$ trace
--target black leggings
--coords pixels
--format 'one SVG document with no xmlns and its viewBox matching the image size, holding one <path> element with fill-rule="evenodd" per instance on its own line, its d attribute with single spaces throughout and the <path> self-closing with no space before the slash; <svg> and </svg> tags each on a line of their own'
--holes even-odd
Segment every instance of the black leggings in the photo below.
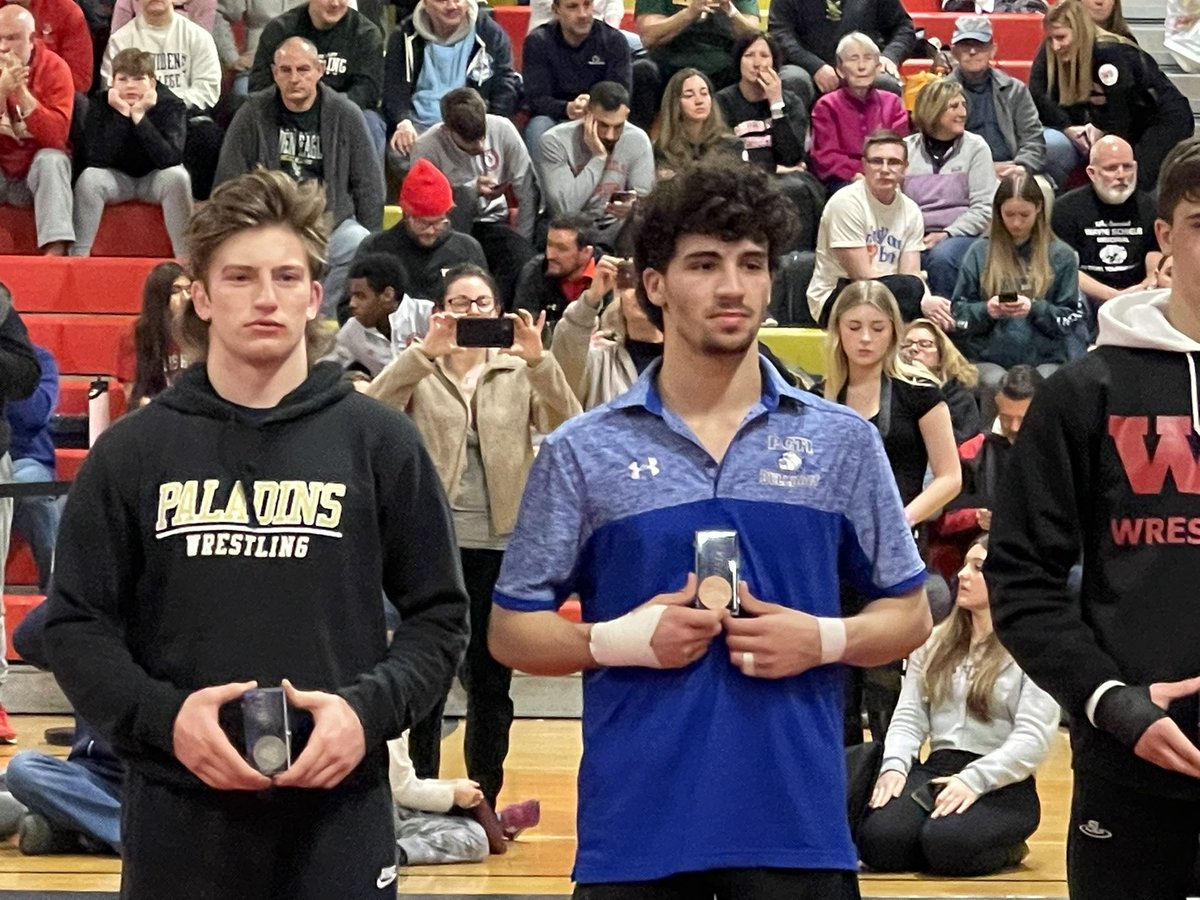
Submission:
<svg viewBox="0 0 1200 900">
<path fill-rule="evenodd" d="M 1076 768 L 1067 842 L 1067 867 L 1069 894 L 1072 900 L 1180 900 L 1189 895 L 1200 834 L 1200 802 L 1154 798 L 1119 783 Z"/>
<path fill-rule="evenodd" d="M 128 772 L 122 806 L 123 862 L 121 900 L 160 900 L 165 896 L 202 900 L 376 900 L 395 897 L 395 839 L 390 791 L 382 773 L 373 786 L 319 790 L 288 789 L 259 793 L 168 786 Z"/>
<path fill-rule="evenodd" d="M 493 593 L 503 557 L 503 550 L 459 549 L 466 587 L 470 600 L 470 641 L 459 675 L 467 694 L 467 708 L 464 753 L 468 776 L 478 782 L 488 802 L 494 807 L 503 783 L 503 764 L 508 752 L 510 731 L 513 719 L 513 705 L 510 694 L 512 670 L 498 663 L 487 650 L 487 636 Z M 445 697 L 426 718 L 412 726 L 409 737 L 411 758 L 418 778 L 435 778 L 439 776 L 441 727 L 445 703 Z"/>
<path fill-rule="evenodd" d="M 722 869 L 693 873 L 684 873 L 653 881 L 603 884 L 582 884 L 575 886 L 573 900 L 832 900 L 857 900 L 860 896 L 856 873 L 837 870 L 805 870 L 758 868 Z"/>
<path fill-rule="evenodd" d="M 901 795 L 879 809 L 869 809 L 858 831 L 858 850 L 864 864 L 880 872 L 919 871 L 954 877 L 973 877 L 998 871 L 1011 861 L 1013 851 L 1036 830 L 1040 819 L 1040 805 L 1033 777 L 981 795 L 966 812 L 933 819 L 910 795 L 936 777 L 955 774 L 979 756 L 961 751 L 943 750 L 932 753 L 926 762 L 912 767 Z"/>
</svg>

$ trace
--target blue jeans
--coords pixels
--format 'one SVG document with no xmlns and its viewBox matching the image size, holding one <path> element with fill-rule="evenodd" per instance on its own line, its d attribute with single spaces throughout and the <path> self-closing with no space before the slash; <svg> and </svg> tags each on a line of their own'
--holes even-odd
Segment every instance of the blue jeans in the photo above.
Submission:
<svg viewBox="0 0 1200 900">
<path fill-rule="evenodd" d="M 542 136 L 551 128 L 561 123 L 550 116 L 538 115 L 530 118 L 526 125 L 524 132 L 524 139 L 531 156 L 537 159 L 538 144 Z"/>
<path fill-rule="evenodd" d="M 389 135 L 386 123 L 381 114 L 375 110 L 365 110 L 364 116 L 377 157 L 381 162 L 384 157 L 385 149 Z"/>
<path fill-rule="evenodd" d="M 15 501 L 12 520 L 12 531 L 21 536 L 29 543 L 38 571 L 39 591 L 46 593 L 52 569 L 61 509 L 59 498 L 53 496 L 24 497 Z M 38 461 L 26 458 L 13 461 L 13 481 L 22 483 L 54 482 L 54 472 Z"/>
<path fill-rule="evenodd" d="M 1045 128 L 1044 135 L 1047 151 L 1045 173 L 1054 183 L 1058 190 L 1065 188 L 1071 173 L 1084 162 L 1084 158 L 1075 145 L 1063 132 L 1055 129 Z"/>
<path fill-rule="evenodd" d="M 930 292 L 934 295 L 949 299 L 953 296 L 958 277 L 961 261 L 967 250 L 977 238 L 969 236 L 952 236 L 946 238 L 929 250 L 923 251 L 921 257 L 922 266 L 927 273 Z"/>
<path fill-rule="evenodd" d="M 121 784 L 85 759 L 64 760 L 35 751 L 24 751 L 14 756 L 9 763 L 6 775 L 8 789 L 16 799 L 35 813 L 42 815 L 56 828 L 81 833 L 120 851 Z"/>
<path fill-rule="evenodd" d="M 338 306 L 346 289 L 348 278 L 348 272 L 359 245 L 371 232 L 351 217 L 338 224 L 330 236 L 327 253 L 328 261 L 328 272 L 323 281 L 324 293 L 321 308 L 321 315 L 331 318 L 336 317 Z"/>
</svg>

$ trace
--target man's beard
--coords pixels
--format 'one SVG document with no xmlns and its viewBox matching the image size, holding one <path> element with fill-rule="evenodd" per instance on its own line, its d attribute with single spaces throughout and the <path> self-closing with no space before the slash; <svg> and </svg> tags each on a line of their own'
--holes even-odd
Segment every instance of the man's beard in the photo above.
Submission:
<svg viewBox="0 0 1200 900">
<path fill-rule="evenodd" d="M 1130 198 L 1136 190 L 1136 182 L 1132 182 L 1125 188 L 1111 188 L 1106 186 L 1094 185 L 1097 194 L 1103 202 L 1109 205 L 1120 205 Z"/>
</svg>

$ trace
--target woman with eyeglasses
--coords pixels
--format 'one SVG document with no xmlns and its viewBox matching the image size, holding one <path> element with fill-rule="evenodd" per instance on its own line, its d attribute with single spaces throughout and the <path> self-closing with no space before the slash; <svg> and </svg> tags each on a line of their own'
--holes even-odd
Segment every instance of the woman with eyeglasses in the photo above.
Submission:
<svg viewBox="0 0 1200 900">
<path fill-rule="evenodd" d="M 971 545 L 959 576 L 954 612 L 909 659 L 900 698 L 885 739 L 883 764 L 856 839 L 862 863 L 877 871 L 918 871 L 959 878 L 984 875 L 1019 863 L 1030 851 L 1025 841 L 1037 830 L 1041 811 L 1033 774 L 1050 753 L 1060 718 L 1058 705 L 1021 670 L 994 634 L 987 586 L 981 571 L 988 552 L 986 535 Z M 923 763 L 918 756 L 927 740 L 931 751 Z"/>
<path fill-rule="evenodd" d="M 1099 138 L 1110 133 L 1130 142 L 1139 163 L 1138 186 L 1144 190 L 1153 190 L 1162 163 L 1171 148 L 1194 133 L 1194 123 L 1189 101 L 1163 72 L 1155 60 L 1128 37 L 1111 32 L 1097 23 L 1081 0 L 1059 0 L 1043 18 L 1044 42 L 1031 68 L 1029 85 L 1044 125 L 1063 131 L 1076 145 L 1082 161 Z"/>
<path fill-rule="evenodd" d="M 900 351 L 903 359 L 910 363 L 922 365 L 938 378 L 949 410 L 956 443 L 960 444 L 979 434 L 983 425 L 973 390 L 978 383 L 978 370 L 959 351 L 936 324 L 925 318 L 918 318 L 909 323 Z"/>
<path fill-rule="evenodd" d="M 513 711 L 510 695 L 511 671 L 493 659 L 486 646 L 492 594 L 534 454 L 531 428 L 546 435 L 582 409 L 554 357 L 542 347 L 543 312 L 536 321 L 526 312 L 502 314 L 494 279 L 477 265 L 461 264 L 446 272 L 442 293 L 425 338 L 409 346 L 373 380 L 366 393 L 408 413 L 423 438 L 450 502 L 470 604 L 471 640 L 459 675 L 468 695 L 464 751 L 468 776 L 477 782 L 493 809 L 502 784 Z M 443 704 L 410 731 L 410 751 L 419 777 L 438 777 Z M 457 341 L 460 322 L 502 319 L 512 322 L 512 344 L 464 347 Z"/>
<path fill-rule="evenodd" d="M 962 84 L 949 78 L 938 78 L 925 85 L 918 93 L 912 117 L 919 132 L 905 138 L 909 153 L 909 164 L 904 183 L 904 193 L 916 202 L 923 214 L 925 231 L 922 265 L 927 272 L 930 291 L 937 297 L 950 298 L 957 280 L 959 262 L 973 240 L 986 233 L 991 215 L 991 201 L 998 182 L 987 141 L 966 129 L 967 106 Z M 945 330 L 952 330 L 952 320 L 944 324 Z"/>
<path fill-rule="evenodd" d="M 985 423 L 995 416 L 994 397 L 1000 381 L 1009 368 L 1018 364 L 1033 365 L 1046 378 L 1068 359 L 1068 338 L 1082 319 L 1083 311 L 1079 303 L 1077 254 L 1064 242 L 1054 236 L 1047 217 L 1043 192 L 1032 177 L 1021 172 L 1005 176 L 996 192 L 990 234 L 973 244 L 965 255 L 952 302 L 952 313 L 959 326 L 955 337 L 966 358 L 975 363 L 980 377 L 979 395 Z"/>
</svg>

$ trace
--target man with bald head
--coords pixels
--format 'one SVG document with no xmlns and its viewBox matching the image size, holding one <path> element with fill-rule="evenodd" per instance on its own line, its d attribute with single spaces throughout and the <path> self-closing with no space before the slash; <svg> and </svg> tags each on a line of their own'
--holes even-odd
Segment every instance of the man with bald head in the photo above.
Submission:
<svg viewBox="0 0 1200 900">
<path fill-rule="evenodd" d="M 71 72 L 66 63 L 49 49 L 34 44 L 35 20 L 28 10 L 15 4 L 0 9 L 0 203 L 34 208 L 38 245 L 46 255 L 63 255 L 74 238 L 72 218 L 71 164 L 66 152 L 73 108 L 74 89 Z"/>
<path fill-rule="evenodd" d="M 372 151 L 371 138 L 361 110 L 348 98 L 321 83 L 324 68 L 316 47 L 304 37 L 290 37 L 277 46 L 271 68 L 274 86 L 251 94 L 233 119 L 221 150 L 215 181 L 219 184 L 260 166 L 284 171 L 297 181 L 317 181 L 323 183 L 334 228 L 329 245 L 329 271 L 324 280 L 323 314 L 333 315 L 344 289 L 347 271 L 359 243 L 370 231 L 381 230 L 384 187 L 381 159 Z"/>
<path fill-rule="evenodd" d="M 1089 300 L 1093 319 L 1096 308 L 1117 295 L 1146 288 L 1160 257 L 1154 231 L 1154 203 L 1149 193 L 1138 189 L 1138 166 L 1131 145 L 1122 138 L 1109 135 L 1092 145 L 1087 173 L 1092 183 L 1067 192 L 1055 202 L 1051 224 L 1056 235 L 1077 251 L 1080 258 L 1080 290 Z"/>
<path fill-rule="evenodd" d="M 275 52 L 290 36 L 309 40 L 318 52 L 325 86 L 346 96 L 362 110 L 376 150 L 382 160 L 386 129 L 379 109 L 383 80 L 383 47 L 381 32 L 367 16 L 349 7 L 348 0 L 312 0 L 298 5 L 293 1 L 280 5 L 289 8 L 266 25 L 259 41 L 249 79 L 250 91 L 258 91 L 268 87 L 274 78 Z"/>
</svg>

